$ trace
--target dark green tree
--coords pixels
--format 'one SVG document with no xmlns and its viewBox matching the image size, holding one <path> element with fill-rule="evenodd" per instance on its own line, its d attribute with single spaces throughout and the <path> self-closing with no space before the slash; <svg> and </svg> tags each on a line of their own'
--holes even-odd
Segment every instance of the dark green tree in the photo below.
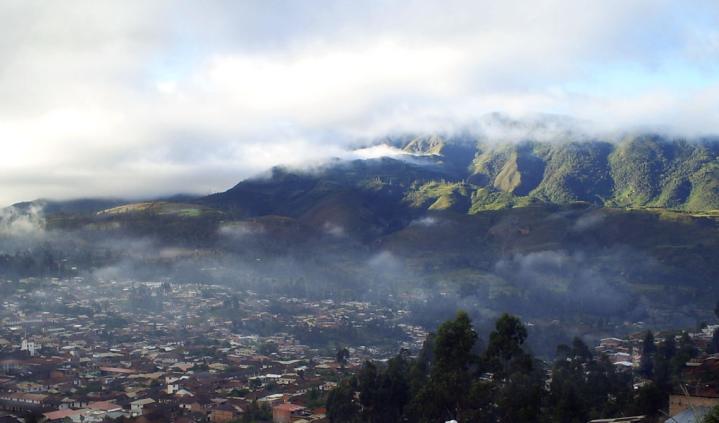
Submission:
<svg viewBox="0 0 719 423">
<path fill-rule="evenodd" d="M 366 362 L 358 375 L 359 396 L 364 420 L 371 423 L 392 423 L 401 421 L 405 407 L 409 400 L 409 383 L 407 379 L 409 364 L 404 353 L 400 354 L 389 360 L 385 369 L 378 369 L 372 362 Z"/>
<path fill-rule="evenodd" d="M 478 358 L 473 352 L 474 345 L 478 337 L 472 326 L 471 321 L 466 312 L 460 311 L 454 320 L 447 321 L 440 326 L 435 337 L 429 381 L 418 391 L 411 405 L 413 415 L 421 422 L 430 422 L 454 420 L 465 421 L 464 415 L 469 409 L 469 394 L 473 379 L 473 372 L 477 370 Z"/>
<path fill-rule="evenodd" d="M 632 399 L 632 381 L 630 376 L 617 373 L 613 364 L 603 356 L 594 358 L 586 344 L 580 338 L 575 338 L 571 348 L 567 346 L 558 347 L 558 354 L 553 369 L 553 377 L 551 382 L 547 413 L 551 421 L 563 423 L 585 422 L 595 418 L 621 415 L 622 411 Z"/>
<path fill-rule="evenodd" d="M 518 318 L 505 313 L 496 321 L 495 330 L 490 333 L 488 346 L 485 355 L 485 361 L 489 370 L 495 373 L 495 376 L 500 379 L 505 378 L 514 371 L 521 370 L 530 370 L 526 368 L 522 369 L 517 368 L 518 365 L 524 365 L 528 364 L 522 347 L 527 337 L 527 331 Z"/>
<path fill-rule="evenodd" d="M 327 416 L 331 423 L 351 423 L 359 421 L 360 409 L 354 397 L 357 386 L 357 381 L 353 378 L 351 379 L 342 381 L 338 386 L 329 393 L 327 401 Z"/>
<path fill-rule="evenodd" d="M 639 388 L 637 391 L 632 410 L 632 414 L 644 415 L 655 418 L 662 414 L 662 410 L 666 410 L 666 407 L 668 399 L 667 395 L 654 383 L 648 383 Z"/>
<path fill-rule="evenodd" d="M 410 367 L 409 381 L 410 387 L 410 393 L 412 397 L 416 396 L 419 391 L 427 382 L 432 362 L 434 358 L 434 341 L 435 337 L 434 333 L 429 333 L 423 344 L 422 348 L 417 357 L 413 362 Z"/>
<path fill-rule="evenodd" d="M 712 339 L 707 347 L 707 353 L 712 354 L 719 352 L 719 329 L 715 329 L 712 335 Z"/>
<path fill-rule="evenodd" d="M 593 355 L 590 349 L 582 339 L 578 337 L 574 337 L 573 339 L 571 352 L 572 356 L 572 360 L 577 362 L 584 363 L 588 363 L 592 361 Z"/>
<path fill-rule="evenodd" d="M 539 417 L 544 381 L 544 375 L 541 367 L 537 365 L 532 355 L 525 350 L 524 345 L 528 334 L 526 329 L 518 318 L 504 313 L 497 321 L 494 329 L 490 334 L 488 345 L 484 355 L 484 363 L 487 370 L 493 373 L 494 379 L 494 402 L 497 406 L 496 412 L 500 421 L 513 422 L 534 421 Z"/>
<path fill-rule="evenodd" d="M 686 363 L 690 361 L 690 360 L 698 355 L 698 351 L 693 341 L 686 331 L 680 337 L 678 348 L 676 353 L 672 360 L 671 366 L 671 370 L 673 381 L 673 383 L 678 383 L 682 382 L 682 372 Z"/>
<path fill-rule="evenodd" d="M 649 379 L 653 378 L 654 372 L 654 361 L 656 349 L 655 341 L 653 333 L 649 329 L 646 333 L 642 343 L 642 353 L 639 371 L 640 375 Z"/>
<path fill-rule="evenodd" d="M 673 360 L 677 353 L 677 347 L 674 335 L 669 333 L 660 344 L 655 354 L 654 375 L 654 380 L 660 389 L 668 393 L 672 391 L 673 377 Z"/>
<path fill-rule="evenodd" d="M 347 365 L 349 360 L 350 354 L 349 350 L 345 347 L 338 349 L 336 355 L 336 360 L 341 366 L 343 368 Z"/>
<path fill-rule="evenodd" d="M 705 415 L 701 422 L 702 423 L 719 423 L 719 406 L 716 406 L 711 409 L 707 415 Z"/>
</svg>

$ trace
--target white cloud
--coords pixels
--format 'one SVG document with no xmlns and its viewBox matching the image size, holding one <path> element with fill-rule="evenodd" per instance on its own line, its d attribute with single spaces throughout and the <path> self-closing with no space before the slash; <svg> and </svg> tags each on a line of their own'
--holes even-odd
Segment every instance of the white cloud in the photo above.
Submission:
<svg viewBox="0 0 719 423">
<path fill-rule="evenodd" d="M 333 1 L 314 8 L 303 2 L 275 1 L 239 2 L 139 1 L 54 3 L 11 0 L 0 5 L 5 24 L 0 29 L 0 94 L 4 100 L 0 103 L 0 204 L 34 197 L 141 196 L 182 191 L 205 192 L 223 189 L 271 165 L 340 156 L 355 140 L 395 131 L 428 131 L 470 124 L 485 113 L 498 111 L 520 116 L 543 113 L 569 114 L 605 130 L 633 126 L 660 126 L 691 133 L 719 132 L 718 55 L 719 6 L 708 0 L 687 3 L 643 0 L 502 2 L 478 1 Z M 606 69 L 633 68 L 632 78 L 646 76 L 651 82 L 629 91 L 628 75 L 606 83 Z M 679 68 L 693 71 L 690 76 L 676 77 Z"/>
<path fill-rule="evenodd" d="M 42 212 L 39 208 L 33 207 L 24 212 L 11 207 L 0 210 L 0 240 L 4 240 L 7 238 L 36 238 L 44 234 L 45 220 Z"/>
</svg>

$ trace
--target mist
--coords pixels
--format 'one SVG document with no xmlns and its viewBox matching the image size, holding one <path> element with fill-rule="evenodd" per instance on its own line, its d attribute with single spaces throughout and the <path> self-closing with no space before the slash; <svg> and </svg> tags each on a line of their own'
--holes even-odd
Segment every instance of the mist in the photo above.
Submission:
<svg viewBox="0 0 719 423">
<path fill-rule="evenodd" d="M 650 292 L 637 292 L 637 284 L 656 282 L 670 284 L 680 277 L 689 287 L 702 281 L 684 269 L 663 263 L 630 241 L 607 241 L 604 226 L 615 218 L 598 208 L 548 213 L 539 223 L 566 227 L 566 237 L 559 235 L 555 248 L 544 248 L 514 234 L 515 218 L 504 217 L 485 227 L 466 226 L 461 217 L 446 213 L 427 213 L 407 222 L 403 228 L 368 240 L 330 221 L 314 229 L 289 220 L 278 226 L 274 219 L 209 220 L 201 225 L 194 223 L 178 234 L 167 230 L 189 223 L 176 216 L 152 221 L 152 232 L 136 227 L 139 218 L 123 215 L 95 217 L 70 227 L 50 225 L 39 209 L 4 211 L 0 243 L 1 277 L 10 282 L 30 278 L 81 278 L 83 284 L 132 283 L 167 283 L 192 286 L 223 286 L 242 296 L 251 293 L 272 297 L 302 298 L 312 301 L 362 301 L 396 309 L 406 309 L 403 320 L 430 330 L 462 308 L 469 311 L 479 328 L 488 328 L 502 311 L 519 314 L 536 334 L 531 347 L 540 355 L 551 356 L 555 344 L 568 341 L 575 335 L 592 337 L 636 331 L 636 322 L 667 327 L 693 326 L 709 314 L 700 310 L 676 306 L 690 301 L 677 294 L 670 305 Z M 463 243 L 448 244 L 440 254 L 431 244 L 443 245 L 442 239 L 456 240 L 454 232 L 459 230 L 469 240 L 478 235 L 483 241 L 472 241 L 477 247 L 466 251 Z M 412 233 L 415 243 L 397 242 Z"/>
</svg>

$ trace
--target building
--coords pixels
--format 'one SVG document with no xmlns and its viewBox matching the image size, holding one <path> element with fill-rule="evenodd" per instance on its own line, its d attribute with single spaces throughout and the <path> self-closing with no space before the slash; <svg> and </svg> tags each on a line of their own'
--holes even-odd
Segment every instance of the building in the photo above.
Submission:
<svg viewBox="0 0 719 423">
<path fill-rule="evenodd" d="M 48 408 L 46 403 L 47 395 L 15 392 L 10 393 L 4 393 L 0 394 L 0 405 L 5 410 L 15 412 L 33 412 L 42 410 Z"/>
<path fill-rule="evenodd" d="M 283 403 L 278 405 L 277 405 L 272 408 L 273 418 L 273 423 L 291 423 L 293 417 L 300 417 L 300 413 L 306 408 L 295 404 L 287 403 Z"/>
<path fill-rule="evenodd" d="M 231 405 L 227 404 L 221 404 L 211 409 L 210 414 L 210 421 L 214 423 L 227 423 L 236 420 L 238 416 L 238 410 Z"/>
<path fill-rule="evenodd" d="M 68 419 L 72 420 L 75 416 L 79 416 L 85 413 L 86 410 L 80 409 L 81 410 L 63 409 L 65 410 L 60 410 L 49 412 L 44 413 L 43 416 L 46 423 L 50 423 L 63 422 L 67 421 Z"/>
<path fill-rule="evenodd" d="M 146 405 L 152 404 L 156 402 L 153 398 L 145 398 L 138 400 L 130 402 L 130 407 L 131 416 L 135 417 L 143 414 L 143 410 Z"/>
</svg>

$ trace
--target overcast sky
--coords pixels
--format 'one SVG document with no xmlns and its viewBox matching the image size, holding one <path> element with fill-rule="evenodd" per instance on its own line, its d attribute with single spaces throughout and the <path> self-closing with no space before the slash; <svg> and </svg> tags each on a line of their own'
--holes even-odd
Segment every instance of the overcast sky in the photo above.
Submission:
<svg viewBox="0 0 719 423">
<path fill-rule="evenodd" d="M 177 192 L 207 193 L 223 189 L 276 163 L 292 163 L 340 154 L 353 140 L 398 131 L 430 131 L 467 125 L 488 112 L 502 112 L 517 117 L 539 113 L 566 114 L 606 130 L 658 126 L 688 134 L 719 133 L 719 4 L 716 0 L 486 1 L 185 1 L 51 1 L 5 0 L 0 3 L 0 205 L 41 197 L 144 196 Z"/>
</svg>

